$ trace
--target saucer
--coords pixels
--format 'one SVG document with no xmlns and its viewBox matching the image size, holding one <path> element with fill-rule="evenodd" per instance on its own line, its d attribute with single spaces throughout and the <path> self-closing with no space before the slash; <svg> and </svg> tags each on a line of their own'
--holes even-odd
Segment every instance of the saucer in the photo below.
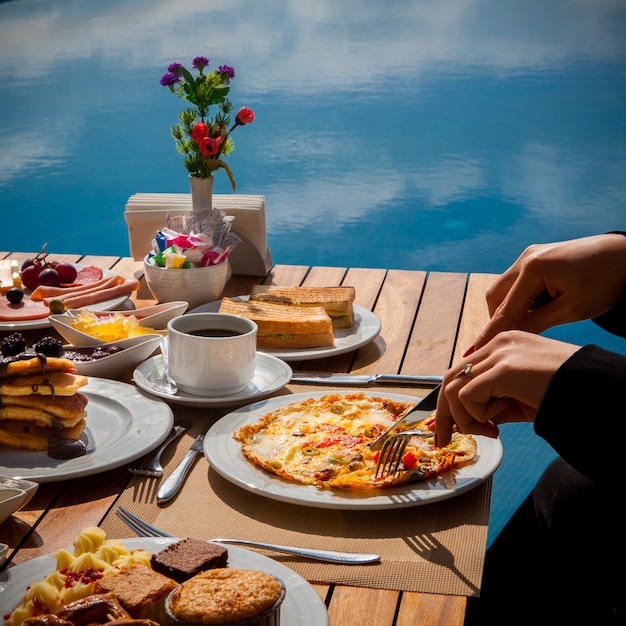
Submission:
<svg viewBox="0 0 626 626">
<path fill-rule="evenodd" d="M 291 379 L 293 372 L 290 366 L 282 360 L 273 356 L 258 352 L 256 358 L 255 371 L 253 379 L 243 391 L 226 396 L 213 397 L 195 396 L 179 390 L 173 396 L 158 391 L 152 386 L 151 381 L 161 376 L 163 364 L 162 355 L 156 355 L 139 364 L 133 372 L 133 380 L 139 388 L 148 393 L 176 404 L 199 407 L 225 407 L 234 406 L 263 399 L 285 386 Z"/>
</svg>

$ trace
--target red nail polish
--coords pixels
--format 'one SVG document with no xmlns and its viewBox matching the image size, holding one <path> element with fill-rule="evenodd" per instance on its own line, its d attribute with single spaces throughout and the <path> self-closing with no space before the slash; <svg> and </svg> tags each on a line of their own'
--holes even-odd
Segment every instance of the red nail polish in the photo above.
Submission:
<svg viewBox="0 0 626 626">
<path fill-rule="evenodd" d="M 472 354 L 475 350 L 475 345 L 473 345 L 469 347 L 463 355 L 463 357 L 466 357 Z"/>
</svg>

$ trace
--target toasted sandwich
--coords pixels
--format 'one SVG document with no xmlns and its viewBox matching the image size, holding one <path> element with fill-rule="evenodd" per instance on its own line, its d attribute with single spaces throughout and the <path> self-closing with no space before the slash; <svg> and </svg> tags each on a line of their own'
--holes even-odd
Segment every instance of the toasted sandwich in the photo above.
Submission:
<svg viewBox="0 0 626 626">
<path fill-rule="evenodd" d="M 323 307 L 331 319 L 333 328 L 348 328 L 352 326 L 354 318 L 353 305 L 355 298 L 355 288 L 348 286 L 324 287 L 303 287 L 299 286 L 287 287 L 272 285 L 253 285 L 249 300 L 268 302 L 293 306 Z"/>
<path fill-rule="evenodd" d="M 331 319 L 323 307 L 295 306 L 248 300 L 237 300 L 229 298 L 223 298 L 218 312 L 238 315 L 253 320 L 258 325 L 257 342 L 257 348 L 279 349 L 284 348 L 293 349 L 334 346 L 334 338 Z"/>
</svg>

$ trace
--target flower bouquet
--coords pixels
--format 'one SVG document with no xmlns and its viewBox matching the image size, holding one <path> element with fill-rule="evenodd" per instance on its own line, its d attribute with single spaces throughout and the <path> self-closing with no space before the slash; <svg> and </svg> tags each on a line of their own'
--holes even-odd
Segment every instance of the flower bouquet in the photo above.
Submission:
<svg viewBox="0 0 626 626">
<path fill-rule="evenodd" d="M 184 166 L 191 177 L 206 179 L 213 177 L 215 171 L 223 169 L 229 178 L 233 191 L 237 189 L 234 176 L 224 158 L 234 150 L 234 143 L 231 133 L 239 126 L 243 126 L 254 121 L 254 113 L 252 109 L 245 107 L 240 108 L 235 117 L 235 121 L 231 124 L 232 103 L 228 97 L 231 82 L 235 75 L 234 69 L 227 65 L 222 65 L 215 69 L 207 71 L 210 62 L 207 57 L 199 56 L 193 59 L 193 67 L 198 73 L 196 77 L 180 63 L 173 63 L 168 66 L 168 72 L 161 77 L 161 85 L 168 87 L 171 92 L 193 105 L 182 110 L 179 114 L 179 123 L 171 127 L 171 133 L 176 143 L 177 150 L 183 157 Z M 217 110 L 214 116 L 209 115 L 211 106 L 216 106 Z"/>
</svg>

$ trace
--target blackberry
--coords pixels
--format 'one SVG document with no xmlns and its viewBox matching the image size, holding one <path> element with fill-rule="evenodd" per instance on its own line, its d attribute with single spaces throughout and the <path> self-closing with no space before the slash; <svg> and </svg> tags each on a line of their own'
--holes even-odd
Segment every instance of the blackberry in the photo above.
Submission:
<svg viewBox="0 0 626 626">
<path fill-rule="evenodd" d="M 22 333 L 16 332 L 2 339 L 0 350 L 1 350 L 3 356 L 15 356 L 25 351 L 26 349 L 26 341 Z"/>
<path fill-rule="evenodd" d="M 33 345 L 33 347 L 37 353 L 40 353 L 50 357 L 61 357 L 63 353 L 63 345 L 61 341 L 51 336 L 46 336 Z"/>
</svg>

